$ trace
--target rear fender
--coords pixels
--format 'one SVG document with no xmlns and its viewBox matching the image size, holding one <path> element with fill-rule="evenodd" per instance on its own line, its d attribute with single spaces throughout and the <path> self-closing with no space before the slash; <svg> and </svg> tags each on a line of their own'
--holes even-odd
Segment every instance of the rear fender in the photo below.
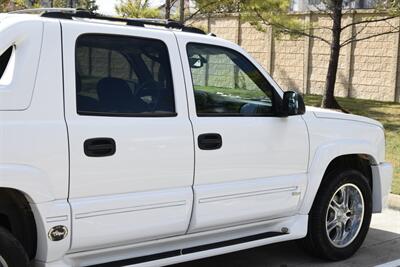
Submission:
<svg viewBox="0 0 400 267">
<path fill-rule="evenodd" d="M 55 200 L 54 195 L 50 187 L 49 177 L 42 171 L 34 167 L 28 165 L 10 164 L 0 164 L 0 188 L 9 188 L 17 190 L 23 193 L 27 198 L 30 203 L 38 203 L 49 202 Z"/>
</svg>

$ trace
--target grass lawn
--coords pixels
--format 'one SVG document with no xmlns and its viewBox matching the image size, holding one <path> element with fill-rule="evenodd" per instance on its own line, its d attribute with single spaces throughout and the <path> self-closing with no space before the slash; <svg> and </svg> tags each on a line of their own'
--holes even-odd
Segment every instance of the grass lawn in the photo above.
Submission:
<svg viewBox="0 0 400 267">
<path fill-rule="evenodd" d="M 392 188 L 392 192 L 400 195 L 400 104 L 367 100 L 363 100 L 348 98 L 337 98 L 338 101 L 343 108 L 354 114 L 369 117 L 378 120 L 384 125 L 386 132 L 386 159 L 394 165 L 394 178 Z M 306 104 L 312 106 L 319 106 L 321 100 L 321 96 L 307 95 L 305 99 Z"/>
</svg>

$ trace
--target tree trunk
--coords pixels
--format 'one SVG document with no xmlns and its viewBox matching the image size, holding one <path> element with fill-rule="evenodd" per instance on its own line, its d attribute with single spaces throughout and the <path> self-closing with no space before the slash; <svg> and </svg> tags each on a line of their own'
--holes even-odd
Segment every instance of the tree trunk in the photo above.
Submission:
<svg viewBox="0 0 400 267">
<path fill-rule="evenodd" d="M 335 86 L 337 75 L 338 65 L 341 46 L 340 48 L 341 29 L 342 11 L 343 0 L 332 0 L 331 5 L 333 22 L 332 31 L 332 38 L 330 56 L 328 70 L 326 80 L 325 89 L 322 102 L 322 107 L 325 108 L 337 109 L 341 109 L 340 105 L 337 102 L 334 95 Z"/>
<path fill-rule="evenodd" d="M 183 24 L 185 20 L 185 14 L 184 16 L 185 6 L 185 0 L 180 0 L 179 12 L 180 16 L 180 22 Z"/>
<path fill-rule="evenodd" d="M 166 0 L 165 7 L 165 19 L 168 19 L 166 20 L 170 19 L 171 5 L 171 0 Z"/>
</svg>

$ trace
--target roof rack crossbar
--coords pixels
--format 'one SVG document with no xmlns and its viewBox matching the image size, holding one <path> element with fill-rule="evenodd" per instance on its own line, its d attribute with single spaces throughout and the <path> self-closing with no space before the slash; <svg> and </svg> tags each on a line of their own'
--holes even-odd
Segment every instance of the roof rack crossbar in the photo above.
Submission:
<svg viewBox="0 0 400 267">
<path fill-rule="evenodd" d="M 176 29 L 180 30 L 184 32 L 188 32 L 200 34 L 206 34 L 204 31 L 198 28 L 186 26 L 178 22 L 173 20 L 153 19 L 142 19 L 122 18 L 102 15 L 91 12 L 87 10 L 75 9 L 42 9 L 38 11 L 42 17 L 50 18 L 67 19 L 79 18 L 84 19 L 89 19 L 102 20 L 114 22 L 122 22 L 129 26 L 134 26 L 145 27 L 146 25 L 151 26 L 155 26 L 164 27 L 170 29 Z"/>
</svg>

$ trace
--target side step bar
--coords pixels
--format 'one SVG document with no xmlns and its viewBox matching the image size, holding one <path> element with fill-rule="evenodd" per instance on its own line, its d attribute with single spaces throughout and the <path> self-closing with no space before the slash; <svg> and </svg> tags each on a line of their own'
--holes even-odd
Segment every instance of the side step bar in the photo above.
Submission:
<svg viewBox="0 0 400 267">
<path fill-rule="evenodd" d="M 264 239 L 280 236 L 286 235 L 288 233 L 276 232 L 269 232 L 230 240 L 204 245 L 166 252 L 135 258 L 96 265 L 86 266 L 89 267 L 119 267 L 137 264 L 159 260 L 179 256 L 200 252 L 219 248 L 231 246 Z"/>
</svg>

